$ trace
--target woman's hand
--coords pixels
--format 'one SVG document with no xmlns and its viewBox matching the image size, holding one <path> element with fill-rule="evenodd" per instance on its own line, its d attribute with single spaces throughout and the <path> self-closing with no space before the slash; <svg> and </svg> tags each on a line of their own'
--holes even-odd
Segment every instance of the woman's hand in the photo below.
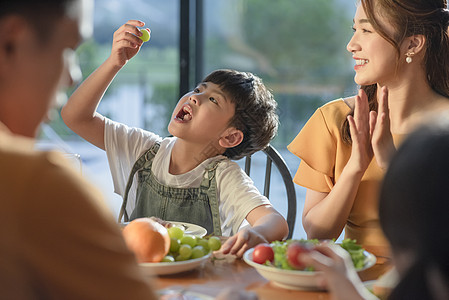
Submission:
<svg viewBox="0 0 449 300">
<path fill-rule="evenodd" d="M 125 24 L 120 27 L 120 28 L 116 30 L 113 36 L 113 41 L 111 53 L 110 58 L 113 64 L 119 67 L 123 67 L 128 61 L 130 59 L 136 55 L 139 51 L 143 41 L 139 38 L 142 34 L 137 27 L 141 27 L 145 25 L 145 23 L 141 21 L 135 20 L 130 20 Z"/>
<path fill-rule="evenodd" d="M 367 95 L 361 88 L 358 94 L 355 98 L 354 116 L 349 116 L 347 117 L 350 127 L 350 131 L 352 142 L 352 148 L 350 160 L 348 162 L 348 166 L 352 167 L 357 172 L 365 172 L 369 165 L 373 157 L 373 150 L 371 144 L 370 115 Z"/>
<path fill-rule="evenodd" d="M 233 236 L 231 237 L 224 243 L 219 251 L 224 254 L 230 254 L 235 255 L 240 258 L 242 257 L 245 251 L 261 243 L 268 243 L 265 237 L 256 231 L 251 228 L 243 229 Z"/>
<path fill-rule="evenodd" d="M 396 149 L 394 144 L 390 126 L 389 110 L 388 105 L 388 87 L 382 87 L 379 98 L 378 108 L 378 112 L 372 111 L 370 113 L 370 131 L 372 136 L 371 141 L 374 155 L 378 164 L 380 168 L 386 170 L 389 164 L 391 157 L 395 153 Z"/>
</svg>

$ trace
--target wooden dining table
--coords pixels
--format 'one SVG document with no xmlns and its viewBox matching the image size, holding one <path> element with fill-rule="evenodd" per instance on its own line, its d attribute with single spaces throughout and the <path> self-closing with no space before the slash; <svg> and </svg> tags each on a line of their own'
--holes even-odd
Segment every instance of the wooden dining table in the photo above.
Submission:
<svg viewBox="0 0 449 300">
<path fill-rule="evenodd" d="M 327 291 L 293 290 L 280 287 L 261 276 L 254 268 L 250 266 L 242 259 L 228 257 L 224 259 L 209 259 L 202 265 L 192 270 L 185 272 L 176 274 L 157 276 L 152 279 L 157 289 L 182 289 L 211 296 L 215 296 L 220 292 L 227 288 L 231 288 L 245 290 L 254 292 L 260 300 L 277 299 L 281 300 L 300 299 L 318 299 L 320 300 L 331 299 L 330 295 Z M 370 268 L 358 273 L 362 281 L 374 280 L 387 271 L 392 267 L 391 261 L 385 253 L 384 249 L 376 249 L 372 247 L 364 247 L 368 252 L 375 253 L 380 253 L 380 255 L 376 255 L 376 264 Z"/>
</svg>

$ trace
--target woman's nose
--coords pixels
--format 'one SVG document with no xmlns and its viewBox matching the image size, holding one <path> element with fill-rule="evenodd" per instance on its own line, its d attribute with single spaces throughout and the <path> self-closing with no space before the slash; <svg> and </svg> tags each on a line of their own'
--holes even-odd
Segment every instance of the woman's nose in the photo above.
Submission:
<svg viewBox="0 0 449 300">
<path fill-rule="evenodd" d="M 360 48 L 357 42 L 356 43 L 355 35 L 353 35 L 349 41 L 347 45 L 347 51 L 351 52 L 352 53 L 356 51 Z"/>
</svg>

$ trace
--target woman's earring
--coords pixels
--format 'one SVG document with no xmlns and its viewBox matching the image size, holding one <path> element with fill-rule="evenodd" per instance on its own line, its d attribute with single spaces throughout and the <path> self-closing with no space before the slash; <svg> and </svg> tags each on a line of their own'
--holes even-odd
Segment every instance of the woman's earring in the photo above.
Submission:
<svg viewBox="0 0 449 300">
<path fill-rule="evenodd" d="M 412 61 L 412 57 L 414 54 L 414 52 L 408 52 L 410 53 L 406 53 L 406 61 L 409 65 Z"/>
</svg>

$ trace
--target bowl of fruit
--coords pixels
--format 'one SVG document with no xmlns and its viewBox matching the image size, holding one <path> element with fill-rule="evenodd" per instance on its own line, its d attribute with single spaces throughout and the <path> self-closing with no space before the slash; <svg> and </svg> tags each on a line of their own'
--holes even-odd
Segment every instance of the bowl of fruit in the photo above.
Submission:
<svg viewBox="0 0 449 300">
<path fill-rule="evenodd" d="M 139 264 L 145 275 L 165 275 L 188 271 L 193 269 L 201 265 L 210 258 L 212 252 L 221 248 L 221 241 L 219 237 L 213 236 L 205 236 L 205 229 L 197 225 L 181 222 L 164 222 L 170 226 L 163 226 L 158 222 L 150 218 L 139 218 L 130 222 L 124 227 L 122 232 L 128 247 L 134 253 Z"/>
<path fill-rule="evenodd" d="M 287 240 L 285 241 L 276 241 L 269 244 L 260 244 L 246 251 L 243 256 L 244 261 L 249 265 L 255 268 L 260 275 L 274 284 L 284 288 L 300 290 L 320 290 L 324 289 L 319 285 L 319 272 L 315 271 L 299 262 L 297 258 L 300 253 L 309 251 L 320 241 L 316 240 Z M 365 250 L 353 240 L 345 239 L 339 245 L 349 253 L 356 269 L 359 272 L 373 266 L 376 262 L 376 257 Z"/>
</svg>

